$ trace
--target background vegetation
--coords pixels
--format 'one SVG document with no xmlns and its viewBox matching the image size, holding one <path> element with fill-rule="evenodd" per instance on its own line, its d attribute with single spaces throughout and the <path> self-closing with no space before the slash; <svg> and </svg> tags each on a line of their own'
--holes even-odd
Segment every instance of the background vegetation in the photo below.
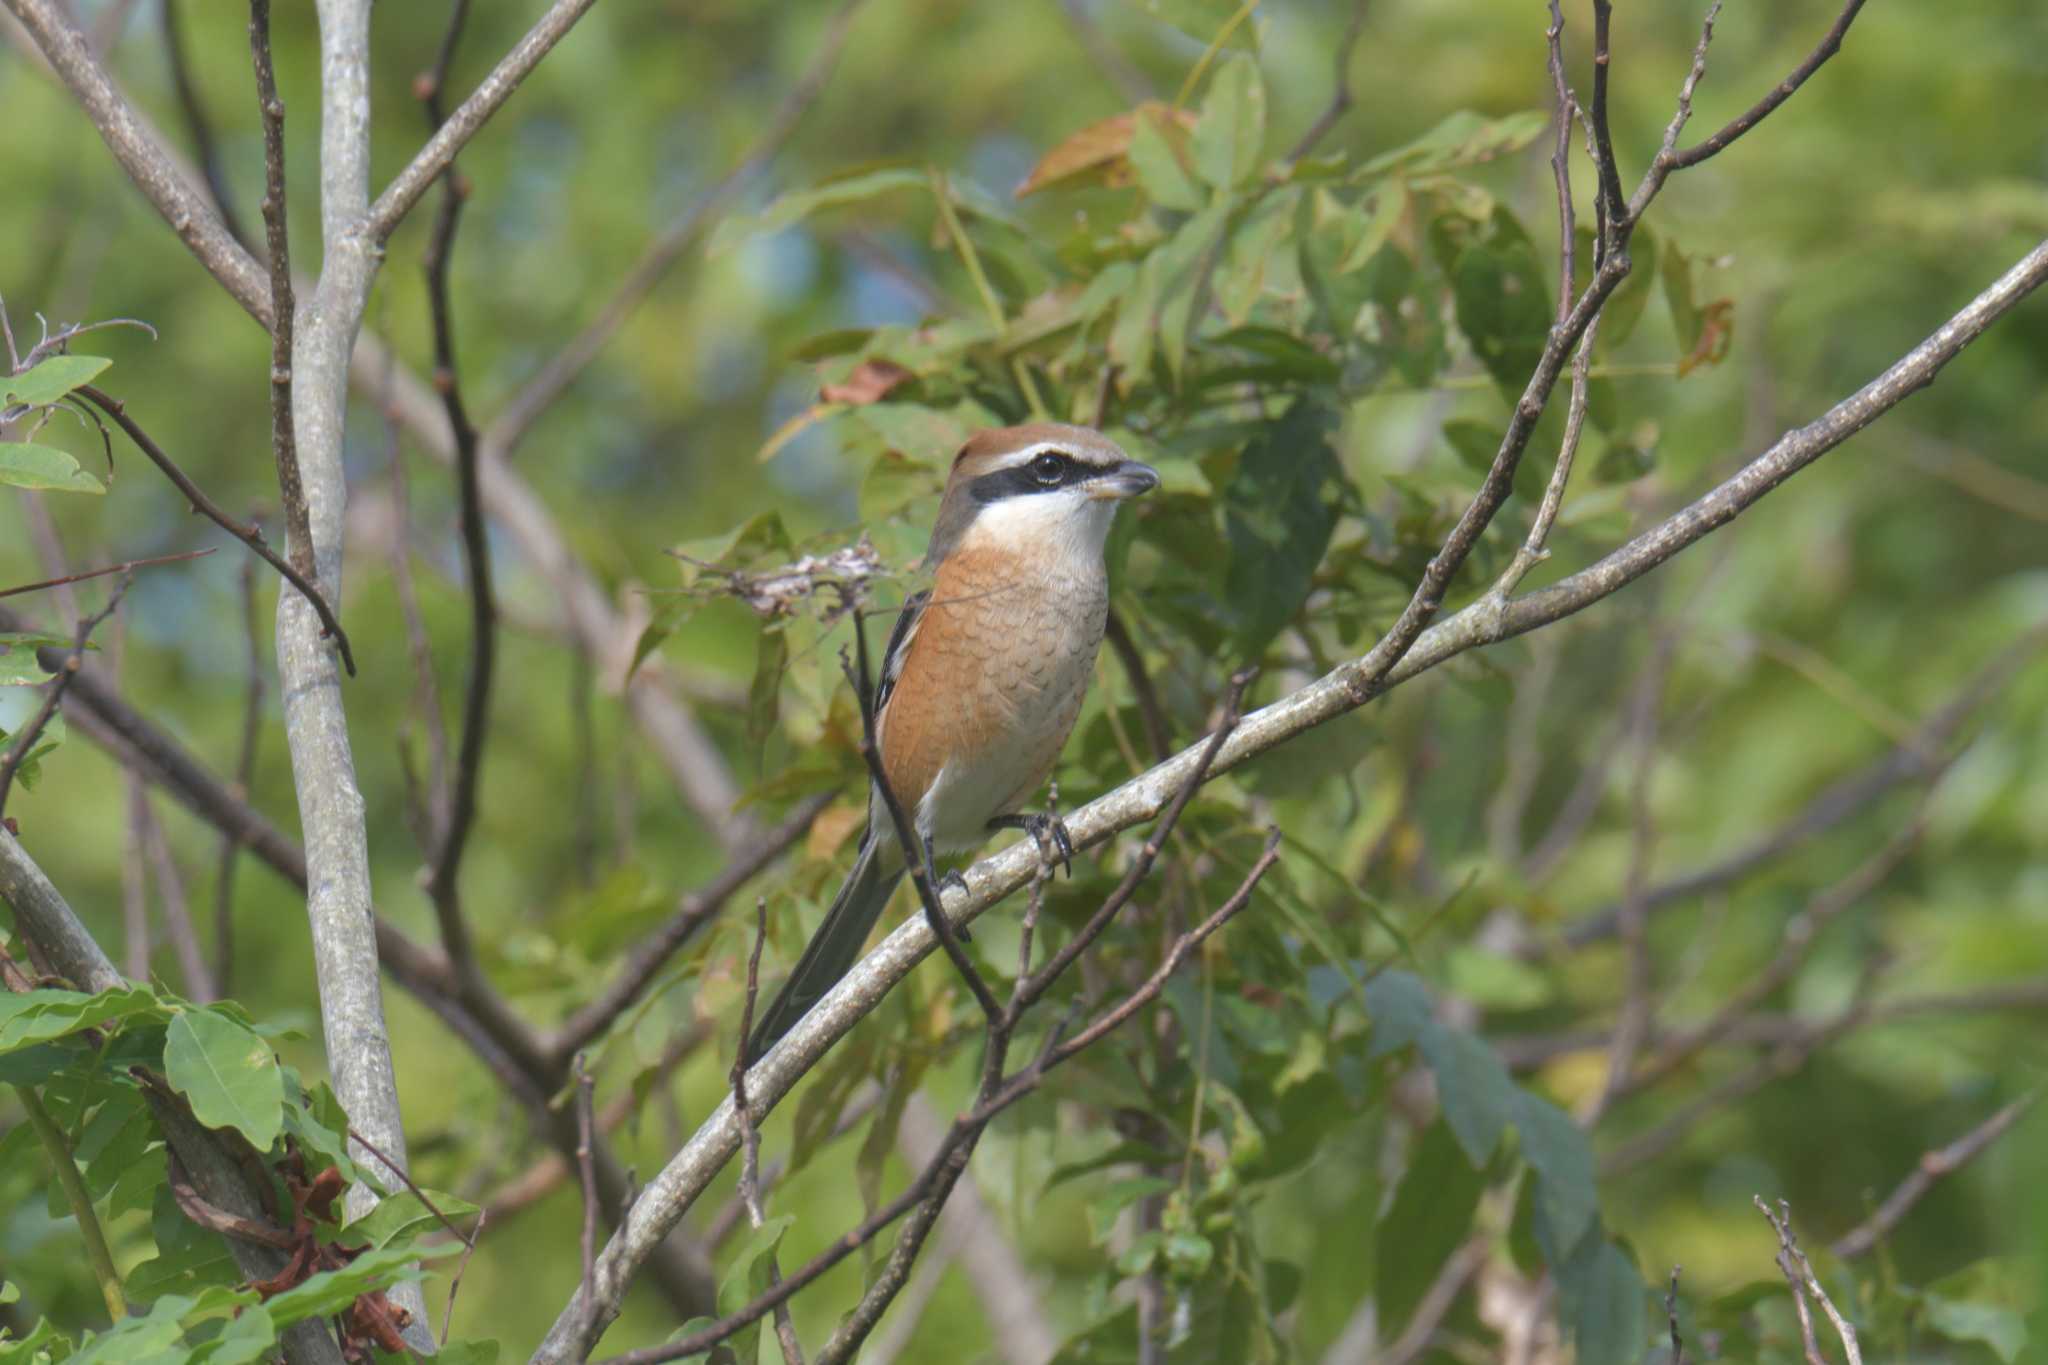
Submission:
<svg viewBox="0 0 2048 1365">
<path fill-rule="evenodd" d="M 998 1122 L 871 1358 L 1125 1360 L 1492 1358 L 1640 1359 L 1665 1332 L 1661 1291 L 1676 1264 L 1687 1353 L 1797 1360 L 1800 1337 L 1756 1195 L 1780 1199 L 1873 1359 L 2013 1359 L 2027 1347 L 2048 1226 L 2037 1118 L 1940 1179 L 1873 1252 L 1838 1246 L 1921 1161 L 2034 1093 L 2048 993 L 2047 491 L 2034 435 L 2048 425 L 2048 314 L 2035 302 L 1995 328 L 1929 390 L 1674 564 L 1568 622 L 1457 661 L 1205 787 L 1154 880 L 1054 1003 L 1126 989 L 1242 878 L 1269 823 L 1286 838 L 1254 901 L 1137 1021 Z M 729 856 L 621 702 L 629 661 L 688 702 L 759 828 L 834 792 L 799 842 L 684 949 L 588 1054 L 621 1161 L 649 1177 L 727 1091 L 757 894 L 766 898 L 772 974 L 836 887 L 859 811 L 858 722 L 838 668 L 846 621 L 761 620 L 667 550 L 752 570 L 870 534 L 887 568 L 876 609 L 906 593 L 945 464 L 965 430 L 1043 409 L 1109 425 L 1167 478 L 1113 541 L 1117 602 L 1157 709 L 1108 650 L 1058 781 L 1071 808 L 1207 731 L 1232 668 L 1258 661 L 1257 705 L 1364 651 L 1393 618 L 1490 460 L 1558 297 L 1543 12 L 1536 4 L 1441 0 L 1350 5 L 1078 4 L 982 5 L 868 0 L 766 170 L 722 192 L 841 22 L 830 5 L 599 5 L 462 157 L 470 194 L 449 280 L 464 395 L 480 420 L 503 412 L 604 303 L 651 240 L 716 192 L 673 265 L 507 457 L 626 623 L 598 648 L 562 626 L 564 571 L 500 518 L 492 539 L 503 620 L 492 735 L 462 897 L 491 982 L 531 1021 L 554 1026 L 600 991 L 623 953 Z M 2048 232 L 2048 132 L 2037 107 L 2048 13 L 1879 4 L 1785 110 L 1724 155 L 1674 179 L 1633 246 L 1638 269 L 1603 321 L 1587 442 L 1539 586 L 1649 526 L 1896 359 Z M 0 289 L 14 321 L 147 320 L 80 340 L 129 409 L 228 509 L 274 508 L 265 338 L 125 184 L 69 98 L 14 32 L 0 60 Z M 360 393 L 350 421 L 346 622 L 361 672 L 345 686 L 381 916 L 431 941 L 417 818 L 432 751 L 403 601 L 416 592 L 444 727 L 456 727 L 470 626 L 452 480 Z M 151 719 L 231 775 L 247 696 L 242 553 L 119 444 L 107 496 L 0 497 L 0 586 L 217 543 L 211 558 L 138 572 L 95 664 Z M 455 1334 L 531 1350 L 579 1281 L 580 1192 L 497 1077 L 409 993 L 385 994 L 416 1178 L 495 1210 L 462 1277 Z M 927 963 L 763 1127 L 764 1161 L 800 1158 L 769 1193 L 785 1269 L 817 1252 L 916 1172 L 917 1134 L 969 1102 L 979 1066 L 975 1006 L 944 963 Z M 6 814 L 117 962 L 125 897 L 189 902 L 210 943 L 219 834 L 130 779 L 75 726 Z M 99 1326 L 105 1310 L 21 1110 L 0 1099 L 0 1269 L 20 1293 L 0 1325 Z M 231 991 L 301 1073 L 323 1071 L 302 894 L 253 862 L 234 877 Z M 1699 32 L 1693 7 L 1626 6 L 1614 18 L 1611 122 L 1625 185 L 1654 153 Z M 182 39 L 236 214 L 253 227 L 264 172 L 243 12 L 185 6 Z M 1715 129 L 1801 61 L 1838 9 L 1805 1 L 1723 14 L 1693 127 Z M 442 39 L 444 7 L 382 5 L 373 32 L 374 186 L 406 163 L 425 131 L 410 85 Z M 310 12 L 276 15 L 297 261 L 317 263 L 317 38 Z M 190 146 L 151 3 L 77 5 L 131 94 L 179 146 Z M 367 321 L 419 373 L 433 369 L 421 209 L 395 236 Z M 1472 599 L 1506 566 L 1558 448 L 1562 396 L 1450 605 Z M 1075 134 L 1146 101 L 1117 186 L 1045 161 Z M 1086 855 L 1047 895 L 1048 936 L 1070 932 L 1128 864 L 1123 848 Z M 532 6 L 487 5 L 471 16 L 449 85 L 464 92 L 533 19 Z M 131 1282 L 165 1235 L 150 1203 L 101 1190 L 114 1262 Z M 295 807 L 272 681 L 248 798 L 287 829 Z M 862 1290 L 859 1256 L 794 1300 L 798 1335 L 821 1342 Z M 1637 1081 L 1610 1096 L 1611 1035 L 1633 1001 L 1654 1007 Z M 683 1315 L 643 1283 L 606 1348 L 659 1341 Z M 710 1230 L 731 1173 L 683 1233 L 744 1285 L 754 1252 Z M 1015 904 L 975 926 L 977 960 L 1007 978 L 1017 950 Z M 1337 53 L 1354 102 L 1303 161 L 1287 154 L 1330 104 Z M 876 404 L 838 386 L 880 357 L 912 372 Z M 1645 979 L 1610 927 L 1631 904 L 1649 915 Z M 63 417 L 43 435 L 104 475 L 97 438 Z M 159 928 L 145 960 L 169 990 L 198 995 Z M 1569 6 L 1572 77 L 1587 92 L 1590 17 Z M 43 593 L 6 605 L 67 634 L 71 607 Z M 38 698 L 0 688 L 0 725 L 14 730 Z M 1685 1032 L 1733 1005 L 1722 1036 L 1688 1050 Z M 1575 149 L 1581 222 L 1592 224 L 1591 169 Z M 275 581 L 256 579 L 266 659 Z"/>
</svg>

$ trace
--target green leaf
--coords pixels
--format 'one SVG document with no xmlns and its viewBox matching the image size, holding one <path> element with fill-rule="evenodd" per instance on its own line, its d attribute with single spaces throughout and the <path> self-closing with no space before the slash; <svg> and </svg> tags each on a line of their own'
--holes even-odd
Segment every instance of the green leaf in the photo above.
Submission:
<svg viewBox="0 0 2048 1365">
<path fill-rule="evenodd" d="M 68 734 L 61 712 L 51 715 L 35 741 L 23 756 L 16 769 L 16 776 L 26 790 L 33 790 L 41 777 L 41 759 L 60 747 Z M 4 728 L 0 726 L 0 753 L 9 747 L 12 737 Z"/>
<path fill-rule="evenodd" d="M 434 1358 L 434 1365 L 497 1365 L 501 1352 L 500 1343 L 495 1340 L 477 1341 L 451 1341 L 441 1347 Z"/>
<path fill-rule="evenodd" d="M 105 494 L 105 486 L 94 476 L 84 471 L 75 458 L 66 452 L 52 447 L 34 444 L 9 442 L 0 444 L 0 483 L 38 491 L 59 491 Z"/>
<path fill-rule="evenodd" d="M 89 383 L 111 365 L 111 359 L 82 355 L 59 355 L 48 357 L 21 375 L 0 378 L 0 406 L 18 403 L 38 407 L 52 405 L 79 386 Z"/>
<path fill-rule="evenodd" d="M 336 1240 L 352 1245 L 364 1243 L 380 1248 L 423 1229 L 443 1227 L 442 1221 L 416 1193 L 405 1190 L 381 1200 L 369 1213 L 342 1228 Z M 471 1217 L 478 1211 L 477 1206 L 456 1195 L 427 1189 L 435 1208 L 448 1219 L 458 1221 Z"/>
<path fill-rule="evenodd" d="M 1256 60 L 1246 53 L 1225 59 L 1212 79 L 1192 137 L 1195 166 L 1202 179 L 1219 190 L 1229 190 L 1249 180 L 1260 164 L 1265 132 L 1265 95 Z"/>
<path fill-rule="evenodd" d="M 2026 1347 L 2029 1336 L 2024 1315 L 2015 1309 L 1991 1303 L 1951 1300 L 1929 1294 L 1926 1299 L 1927 1324 L 1934 1331 L 1952 1341 L 1975 1341 L 1984 1343 L 2007 1365 L 2011 1365 Z"/>
<path fill-rule="evenodd" d="M 209 1287 L 235 1284 L 241 1274 L 221 1236 L 197 1225 L 184 1216 L 166 1182 L 157 1188 L 153 1200 L 151 1225 L 156 1255 L 135 1265 L 124 1277 L 124 1289 L 134 1301 L 150 1301 L 172 1292 L 191 1294 Z"/>
<path fill-rule="evenodd" d="M 1335 415 L 1319 404 L 1300 398 L 1281 420 L 1268 428 L 1242 453 L 1235 476 L 1223 492 L 1225 531 L 1230 550 L 1223 595 L 1235 624 L 1234 643 L 1242 658 L 1256 659 L 1302 606 L 1337 522 L 1344 489 L 1344 473 L 1329 442 L 1338 425 Z"/>
<path fill-rule="evenodd" d="M 783 195 L 758 214 L 728 218 L 713 231 L 706 252 L 715 257 L 752 238 L 785 229 L 822 210 L 858 203 L 898 190 L 929 190 L 929 181 L 923 170 L 898 166 L 845 175 L 812 188 Z"/>
<path fill-rule="evenodd" d="M 191 1365 L 244 1365 L 265 1359 L 277 1342 L 277 1327 L 267 1308 L 260 1304 L 251 1304 L 228 1321 L 217 1336 L 194 1351 L 190 1358 Z M 445 1363 L 445 1355 L 435 1358 Z"/>
<path fill-rule="evenodd" d="M 415 1261 L 439 1259 L 458 1254 L 463 1249 L 457 1243 L 436 1246 L 408 1245 L 384 1247 L 367 1251 L 341 1269 L 323 1272 L 268 1300 L 266 1306 L 280 1329 L 310 1317 L 324 1316 L 348 1308 L 359 1295 L 417 1276 L 417 1269 L 408 1271 Z"/>
<path fill-rule="evenodd" d="M 1484 1170 L 1467 1160 L 1449 1126 L 1440 1120 L 1426 1129 L 1416 1144 L 1393 1201 L 1377 1225 L 1375 1293 L 1386 1339 L 1393 1339 L 1412 1314 L 1450 1256 L 1466 1238 L 1486 1183 Z"/>
<path fill-rule="evenodd" d="M 1440 1027 L 1424 1034 L 1420 1048 L 1436 1079 L 1443 1114 L 1475 1165 L 1484 1164 L 1490 1157 L 1510 1116 L 1516 1111 L 1520 1094 L 1499 1058 L 1485 1041 L 1462 1030 Z"/>
<path fill-rule="evenodd" d="M 200 1122 L 211 1128 L 235 1127 L 261 1152 L 270 1149 L 284 1123 L 284 1084 L 278 1063 L 268 1043 L 246 1027 L 213 1010 L 193 1010 L 179 1014 L 170 1024 L 164 1057 L 169 1083 L 187 1098 Z"/>
<path fill-rule="evenodd" d="M 1179 147 L 1187 137 L 1184 129 L 1141 108 L 1134 112 L 1131 140 L 1128 155 L 1139 186 L 1153 203 L 1171 210 L 1192 212 L 1202 207 L 1205 195 L 1184 166 Z"/>
<path fill-rule="evenodd" d="M 1457 324 L 1473 346 L 1476 355 L 1512 401 L 1521 393 L 1544 350 L 1552 315 L 1543 269 L 1531 240 L 1504 208 L 1496 210 L 1486 235 L 1457 253 L 1451 272 Z"/>
<path fill-rule="evenodd" d="M 1560 1318 L 1575 1339 L 1578 1365 L 1635 1365 L 1643 1359 L 1648 1331 L 1647 1290 L 1632 1258 L 1596 1231 L 1586 1237 L 1567 1263 L 1556 1270 L 1560 1288 Z"/>
<path fill-rule="evenodd" d="M 1437 172 L 1481 163 L 1521 150 L 1543 135 L 1550 123 L 1549 114 L 1531 110 L 1492 120 L 1466 110 L 1449 115 L 1422 137 L 1364 162 L 1358 173 L 1361 177 L 1382 175 L 1392 172 Z"/>
<path fill-rule="evenodd" d="M 152 990 L 145 987 L 127 986 L 92 995 L 64 990 L 38 990 L 22 994 L 0 995 L 0 1055 L 93 1027 L 139 1015 L 162 1016 L 166 1013 Z"/>
<path fill-rule="evenodd" d="M 717 1296 L 720 1315 L 730 1314 L 743 1307 L 768 1288 L 770 1265 L 783 1235 L 795 1220 L 794 1215 L 784 1215 L 768 1220 L 753 1230 L 720 1283 Z M 738 1360 L 751 1361 L 757 1358 L 761 1319 L 727 1339 Z"/>
<path fill-rule="evenodd" d="M 1536 1194 L 1549 1230 L 1563 1245 L 1575 1245 L 1592 1223 L 1598 1203 L 1593 1153 L 1582 1129 L 1562 1110 L 1528 1091 L 1518 1091 L 1515 1121 L 1521 1141 L 1522 1155 L 1536 1176 Z"/>
<path fill-rule="evenodd" d="M 781 630 L 763 630 L 758 637 L 755 669 L 749 686 L 746 733 L 749 744 L 757 755 L 777 726 L 783 674 L 789 660 L 788 635 Z"/>
<path fill-rule="evenodd" d="M 18 642 L 0 638 L 0 668 L 0 685 L 39 685 L 53 676 L 43 668 L 37 657 L 37 649 L 41 646 L 36 637 L 30 636 Z M 71 641 L 61 641 L 67 648 Z"/>
</svg>

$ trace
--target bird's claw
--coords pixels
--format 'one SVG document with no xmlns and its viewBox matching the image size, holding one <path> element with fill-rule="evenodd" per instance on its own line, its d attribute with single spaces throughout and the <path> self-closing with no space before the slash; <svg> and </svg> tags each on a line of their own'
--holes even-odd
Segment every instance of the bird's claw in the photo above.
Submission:
<svg viewBox="0 0 2048 1365">
<path fill-rule="evenodd" d="M 1055 813 L 1038 813 L 1029 815 L 1000 817 L 990 822 L 993 829 L 1021 829 L 1029 836 L 1040 850 L 1042 862 L 1053 871 L 1064 866 L 1070 881 L 1072 877 L 1072 861 L 1075 850 L 1071 835 L 1063 819 Z"/>
</svg>

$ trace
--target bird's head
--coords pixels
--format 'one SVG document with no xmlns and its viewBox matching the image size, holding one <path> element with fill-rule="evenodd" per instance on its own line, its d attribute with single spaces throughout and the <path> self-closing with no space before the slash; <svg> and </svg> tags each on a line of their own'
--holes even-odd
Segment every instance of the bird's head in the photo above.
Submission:
<svg viewBox="0 0 2048 1365">
<path fill-rule="evenodd" d="M 962 548 L 984 545 L 1011 551 L 1099 556 L 1118 503 L 1156 488 L 1160 478 L 1152 467 L 1129 458 L 1114 441 L 1092 429 L 1052 422 L 981 431 L 969 439 L 954 459 L 926 562 L 931 565 Z"/>
</svg>

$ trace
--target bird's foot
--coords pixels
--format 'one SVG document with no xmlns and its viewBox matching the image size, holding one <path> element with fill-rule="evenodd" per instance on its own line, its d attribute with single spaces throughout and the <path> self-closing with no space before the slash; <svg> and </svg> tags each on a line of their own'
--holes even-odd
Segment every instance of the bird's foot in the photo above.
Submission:
<svg viewBox="0 0 2048 1365">
<path fill-rule="evenodd" d="M 1071 881 L 1074 844 L 1066 824 L 1056 812 L 1000 816 L 988 822 L 991 829 L 1017 829 L 1025 831 L 1039 848 L 1042 862 L 1051 870 L 1063 866 Z"/>
</svg>

